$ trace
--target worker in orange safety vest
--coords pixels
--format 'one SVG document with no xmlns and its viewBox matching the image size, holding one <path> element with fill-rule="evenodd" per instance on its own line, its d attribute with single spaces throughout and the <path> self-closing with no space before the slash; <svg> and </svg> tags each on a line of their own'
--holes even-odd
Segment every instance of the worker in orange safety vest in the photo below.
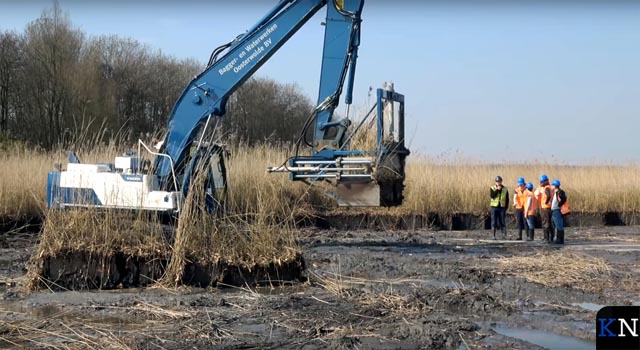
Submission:
<svg viewBox="0 0 640 350">
<path fill-rule="evenodd" d="M 551 207 L 553 222 L 556 232 L 557 230 L 556 240 L 552 243 L 560 244 L 564 244 L 564 216 L 568 214 L 570 211 L 567 198 L 565 191 L 560 188 L 561 184 L 559 180 L 553 180 L 552 184 L 553 188 L 553 197 Z"/>
<path fill-rule="evenodd" d="M 537 201 L 533 190 L 534 186 L 530 181 L 526 186 L 525 194 L 524 209 L 524 213 L 527 223 L 527 241 L 533 241 L 534 239 L 535 217 L 536 213 Z"/>
<path fill-rule="evenodd" d="M 513 204 L 515 209 L 516 219 L 516 224 L 518 231 L 518 236 L 517 240 L 522 240 L 522 232 L 526 227 L 525 214 L 524 216 L 525 195 L 526 187 L 524 178 L 520 177 L 517 182 L 517 186 L 514 191 Z"/>
<path fill-rule="evenodd" d="M 544 234 L 544 240 L 550 243 L 553 241 L 553 233 L 551 213 L 552 187 L 549 183 L 549 179 L 547 175 L 543 174 L 540 178 L 540 186 L 536 190 L 535 195 L 538 202 L 539 213 L 540 213 L 542 223 L 542 227 Z"/>
</svg>

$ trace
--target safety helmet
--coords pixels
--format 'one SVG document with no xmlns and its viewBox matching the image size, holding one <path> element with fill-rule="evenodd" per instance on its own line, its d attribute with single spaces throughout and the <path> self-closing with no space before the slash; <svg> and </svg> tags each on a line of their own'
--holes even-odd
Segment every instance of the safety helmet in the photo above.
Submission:
<svg viewBox="0 0 640 350">
<path fill-rule="evenodd" d="M 517 180 L 517 184 L 520 185 L 524 185 L 525 183 L 525 179 L 522 177 L 521 177 Z"/>
<path fill-rule="evenodd" d="M 552 181 L 552 185 L 555 186 L 560 187 L 561 184 L 559 180 L 556 179 Z"/>
<path fill-rule="evenodd" d="M 540 182 L 544 182 L 549 180 L 548 176 L 546 174 L 542 174 L 540 177 L 540 181 L 539 179 Z"/>
<path fill-rule="evenodd" d="M 533 183 L 530 182 L 526 184 L 526 188 L 529 190 L 533 190 L 534 186 Z"/>
<path fill-rule="evenodd" d="M 495 179 L 495 182 L 501 183 L 503 180 L 501 176 L 497 176 Z"/>
</svg>

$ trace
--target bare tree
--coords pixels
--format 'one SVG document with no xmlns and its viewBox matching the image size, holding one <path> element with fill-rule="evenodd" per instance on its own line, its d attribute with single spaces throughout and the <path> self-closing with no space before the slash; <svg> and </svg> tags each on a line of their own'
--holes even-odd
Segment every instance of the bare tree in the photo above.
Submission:
<svg viewBox="0 0 640 350">
<path fill-rule="evenodd" d="M 9 130 L 9 120 L 12 116 L 15 117 L 15 86 L 18 82 L 17 76 L 20 63 L 20 37 L 15 33 L 10 32 L 0 33 L 0 132 L 7 134 Z"/>
<path fill-rule="evenodd" d="M 252 144 L 259 142 L 291 142 L 297 139 L 302 128 L 312 108 L 312 103 L 300 90 L 295 84 L 282 84 L 268 78 L 252 78 L 239 88 L 229 101 L 228 111 L 223 124 L 226 129 L 237 142 Z"/>
<path fill-rule="evenodd" d="M 0 33 L 0 133 L 50 149 L 62 146 L 88 144 L 116 139 L 128 143 L 143 135 L 156 132 L 164 127 L 176 101 L 183 92 L 188 82 L 204 67 L 193 60 L 180 60 L 156 51 L 133 39 L 110 36 L 87 38 L 83 32 L 73 26 L 56 1 L 53 7 L 42 12 L 40 17 L 27 25 L 23 34 Z M 236 141 L 250 143 L 295 140 L 311 108 L 311 103 L 295 85 L 280 84 L 268 78 L 250 79 L 231 97 L 225 122 L 226 130 Z"/>
<path fill-rule="evenodd" d="M 40 18 L 30 23 L 26 28 L 24 52 L 25 63 L 21 79 L 24 83 L 27 101 L 24 124 L 31 126 L 24 131 L 36 134 L 38 139 L 46 147 L 51 148 L 64 136 L 65 126 L 74 97 L 71 90 L 71 85 L 76 77 L 76 68 L 84 38 L 81 32 L 72 28 L 67 16 L 63 14 L 58 4 L 54 2 L 53 8 L 43 12 Z"/>
</svg>

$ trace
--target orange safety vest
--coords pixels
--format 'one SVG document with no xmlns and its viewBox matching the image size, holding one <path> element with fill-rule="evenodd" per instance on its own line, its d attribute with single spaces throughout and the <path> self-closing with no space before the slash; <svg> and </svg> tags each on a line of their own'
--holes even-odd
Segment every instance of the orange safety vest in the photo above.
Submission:
<svg viewBox="0 0 640 350">
<path fill-rule="evenodd" d="M 533 191 L 527 190 L 523 193 L 525 193 L 525 203 L 524 201 L 525 207 L 525 212 L 526 216 L 535 216 L 535 212 L 537 204 L 537 202 L 536 197 Z M 531 204 L 532 205 L 528 205 L 528 199 L 530 198 L 532 199 Z"/>
<path fill-rule="evenodd" d="M 514 191 L 514 207 L 517 209 L 523 209 L 525 204 L 526 198 L 526 187 L 523 191 L 519 186 L 517 186 Z"/>
<path fill-rule="evenodd" d="M 546 185 L 548 186 L 539 186 L 536 191 L 536 198 L 538 199 L 538 203 L 541 209 L 550 209 L 551 207 L 551 201 L 550 199 L 548 204 L 546 204 L 546 203 L 549 198 L 546 194 L 546 189 L 550 189 L 549 190 L 552 196 L 553 195 L 553 191 L 551 187 L 553 187 L 550 185 Z"/>
<path fill-rule="evenodd" d="M 567 199 L 564 204 L 560 207 L 560 210 L 563 215 L 569 214 L 571 211 L 569 207 L 568 199 Z M 557 196 L 557 192 L 555 195 Z M 559 197 L 558 200 L 559 202 Z"/>
</svg>

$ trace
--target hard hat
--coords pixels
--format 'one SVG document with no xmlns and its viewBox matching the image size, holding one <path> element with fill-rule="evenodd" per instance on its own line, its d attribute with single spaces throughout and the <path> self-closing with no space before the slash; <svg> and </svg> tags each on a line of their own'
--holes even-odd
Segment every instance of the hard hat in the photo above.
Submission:
<svg viewBox="0 0 640 350">
<path fill-rule="evenodd" d="M 525 183 L 525 179 L 522 177 L 521 177 L 517 180 L 517 184 L 520 185 L 524 185 Z"/>
<path fill-rule="evenodd" d="M 497 182 L 501 183 L 503 180 L 501 176 L 497 176 L 495 179 L 495 182 Z"/>
<path fill-rule="evenodd" d="M 526 184 L 526 188 L 529 190 L 532 190 L 534 187 L 533 183 L 530 182 Z"/>
<path fill-rule="evenodd" d="M 540 177 L 540 182 L 544 182 L 549 180 L 548 176 L 546 174 L 542 174 Z"/>
<path fill-rule="evenodd" d="M 559 180 L 555 179 L 557 180 L 553 180 L 552 183 L 552 185 L 555 186 L 560 187 L 561 184 Z"/>
</svg>

